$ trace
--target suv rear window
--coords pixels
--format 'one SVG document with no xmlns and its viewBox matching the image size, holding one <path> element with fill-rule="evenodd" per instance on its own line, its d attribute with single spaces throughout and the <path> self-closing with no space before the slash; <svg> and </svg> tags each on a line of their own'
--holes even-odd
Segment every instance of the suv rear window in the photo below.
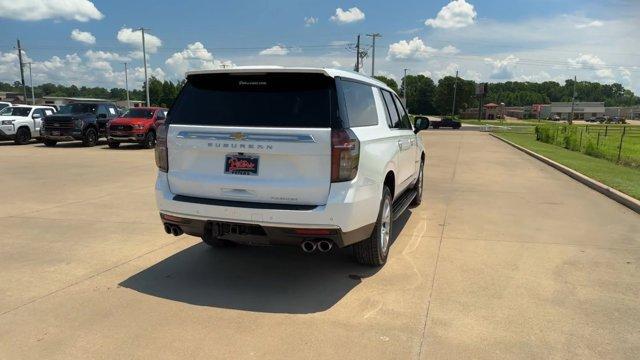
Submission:
<svg viewBox="0 0 640 360">
<path fill-rule="evenodd" d="M 208 125 L 215 126 L 292 127 L 330 128 L 337 111 L 333 79 L 321 74 L 297 73 L 273 73 L 269 74 L 206 74 L 190 76 L 180 95 L 169 112 L 169 122 L 173 124 Z"/>
</svg>

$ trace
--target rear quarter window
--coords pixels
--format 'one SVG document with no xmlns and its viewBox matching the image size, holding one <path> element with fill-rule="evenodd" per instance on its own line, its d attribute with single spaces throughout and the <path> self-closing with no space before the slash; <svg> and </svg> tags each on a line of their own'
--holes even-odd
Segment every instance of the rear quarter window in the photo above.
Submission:
<svg viewBox="0 0 640 360">
<path fill-rule="evenodd" d="M 377 125 L 378 121 L 376 106 L 372 86 L 357 82 L 346 80 L 338 80 L 340 91 L 344 99 L 344 103 L 348 119 L 349 127 L 359 127 Z"/>
</svg>

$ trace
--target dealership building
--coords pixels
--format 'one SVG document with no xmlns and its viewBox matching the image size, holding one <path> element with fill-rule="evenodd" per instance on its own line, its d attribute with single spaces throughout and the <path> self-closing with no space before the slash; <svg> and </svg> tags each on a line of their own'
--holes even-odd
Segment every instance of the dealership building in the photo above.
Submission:
<svg viewBox="0 0 640 360">
<path fill-rule="evenodd" d="M 587 119 L 591 117 L 599 117 L 605 115 L 605 107 L 604 102 L 576 102 L 573 106 L 573 110 L 572 109 L 572 102 L 552 102 L 548 108 L 549 116 L 558 115 L 562 120 L 566 120 L 570 118 L 572 110 L 574 114 L 574 119 Z"/>
</svg>

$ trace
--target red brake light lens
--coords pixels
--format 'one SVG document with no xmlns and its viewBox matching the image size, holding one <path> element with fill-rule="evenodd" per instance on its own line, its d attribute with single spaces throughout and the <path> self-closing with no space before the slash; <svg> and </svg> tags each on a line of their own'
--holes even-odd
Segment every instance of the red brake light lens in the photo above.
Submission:
<svg viewBox="0 0 640 360">
<path fill-rule="evenodd" d="M 355 178 L 357 174 L 359 161 L 359 141 L 355 135 L 351 130 L 333 130 L 331 134 L 331 141 L 332 145 L 331 156 L 331 182 L 338 182 L 349 181 Z"/>
<path fill-rule="evenodd" d="M 168 172 L 168 160 L 167 137 L 167 126 L 163 123 L 158 122 L 156 130 L 156 137 L 155 158 L 156 164 L 159 170 L 164 172 Z"/>
</svg>

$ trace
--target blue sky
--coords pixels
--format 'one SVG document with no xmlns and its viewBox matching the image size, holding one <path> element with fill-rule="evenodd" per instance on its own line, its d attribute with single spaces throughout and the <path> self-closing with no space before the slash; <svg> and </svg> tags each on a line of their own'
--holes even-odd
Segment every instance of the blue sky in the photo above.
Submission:
<svg viewBox="0 0 640 360">
<path fill-rule="evenodd" d="M 25 48 L 25 57 L 31 61 L 35 83 L 49 82 L 107 87 L 124 86 L 123 61 L 130 64 L 133 86 L 140 86 L 143 72 L 140 56 L 140 34 L 129 30 L 142 26 L 150 28 L 148 42 L 150 72 L 158 77 L 171 80 L 180 79 L 185 70 L 261 64 L 352 68 L 355 55 L 346 48 L 358 34 L 377 32 L 383 35 L 376 47 L 376 73 L 400 79 L 404 67 L 414 74 L 421 73 L 436 79 L 459 71 L 462 77 L 479 81 L 560 81 L 576 75 L 581 79 L 607 83 L 619 82 L 640 94 L 640 50 L 637 46 L 640 32 L 640 0 L 574 1 L 475 0 L 433 1 L 250 1 L 244 0 L 207 2 L 187 0 L 178 2 L 135 1 L 41 0 L 0 0 L 0 81 L 14 81 L 19 78 L 14 39 L 19 37 Z M 371 61 L 368 57 L 362 71 L 369 73 Z M 370 38 L 362 37 L 364 47 L 370 46 Z"/>
</svg>

